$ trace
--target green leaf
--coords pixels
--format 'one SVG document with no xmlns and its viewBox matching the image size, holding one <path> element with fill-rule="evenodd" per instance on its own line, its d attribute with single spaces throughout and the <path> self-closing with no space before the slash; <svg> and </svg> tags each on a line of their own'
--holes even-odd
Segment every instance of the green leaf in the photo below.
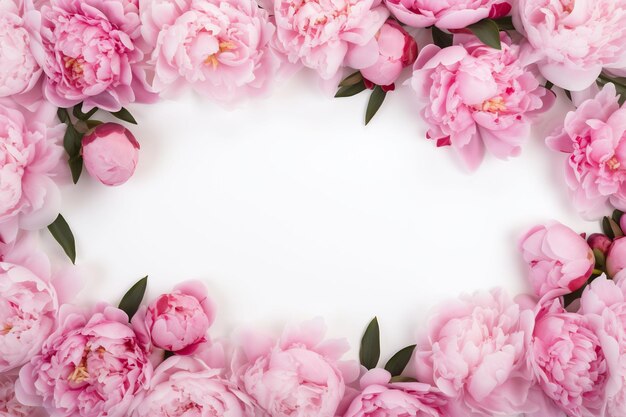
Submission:
<svg viewBox="0 0 626 417">
<path fill-rule="evenodd" d="M 596 268 L 600 268 L 601 270 L 605 266 L 606 260 L 605 254 L 599 249 L 593 249 L 593 252 L 595 260 L 595 264 Z"/>
<path fill-rule="evenodd" d="M 98 126 L 99 125 L 103 124 L 103 122 L 98 120 L 87 120 L 86 123 L 88 129 L 92 129 Z"/>
<path fill-rule="evenodd" d="M 137 123 L 135 119 L 127 109 L 123 108 L 120 111 L 116 112 L 111 112 L 111 114 L 115 117 L 119 119 L 127 122 L 136 125 Z"/>
<path fill-rule="evenodd" d="M 134 316 L 138 309 L 144 297 L 147 285 L 148 276 L 146 276 L 133 285 L 124 296 L 119 304 L 119 308 L 125 312 L 128 316 L 129 320 Z"/>
<path fill-rule="evenodd" d="M 553 90 L 551 89 L 555 86 L 554 85 L 552 82 L 548 81 L 547 81 L 545 85 L 545 88 L 549 90 Z"/>
<path fill-rule="evenodd" d="M 568 90 L 564 90 L 565 94 L 570 101 L 573 101 L 571 92 Z"/>
<path fill-rule="evenodd" d="M 467 27 L 468 29 L 482 41 L 486 45 L 499 50 L 501 49 L 500 31 L 498 25 L 494 20 L 490 19 L 484 19 Z"/>
<path fill-rule="evenodd" d="M 613 220 L 617 223 L 619 224 L 623 215 L 625 214 L 622 211 L 615 209 L 612 215 Z"/>
<path fill-rule="evenodd" d="M 75 239 L 71 230 L 68 224 L 61 214 L 57 218 L 53 223 L 48 226 L 48 229 L 54 238 L 59 244 L 72 262 L 75 265 L 76 256 Z"/>
<path fill-rule="evenodd" d="M 443 49 L 452 45 L 453 41 L 453 35 L 444 31 L 440 29 L 433 25 L 432 29 L 432 33 L 433 43 Z"/>
<path fill-rule="evenodd" d="M 73 183 L 76 184 L 81 176 L 83 168 L 83 159 L 81 155 L 77 155 L 69 158 L 68 163 L 71 172 Z"/>
<path fill-rule="evenodd" d="M 608 236 L 612 240 L 619 237 L 623 237 L 624 234 L 618 224 L 611 218 L 605 216 L 602 221 L 602 227 L 604 234 Z"/>
<path fill-rule="evenodd" d="M 67 153 L 70 157 L 74 157 L 80 154 L 82 143 L 83 134 L 77 131 L 75 127 L 71 123 L 67 127 L 63 142 L 64 147 Z"/>
<path fill-rule="evenodd" d="M 412 345 L 406 347 L 399 351 L 386 363 L 385 368 L 393 377 L 401 375 L 404 370 L 409 362 L 411 358 L 416 347 L 416 345 Z"/>
<path fill-rule="evenodd" d="M 375 317 L 369 324 L 365 332 L 361 341 L 359 357 L 360 359 L 360 363 L 369 370 L 376 367 L 380 358 L 380 332 L 377 318 Z"/>
<path fill-rule="evenodd" d="M 57 116 L 62 123 L 69 124 L 71 123 L 70 117 L 68 112 L 67 109 L 63 108 L 58 108 L 57 112 Z"/>
<path fill-rule="evenodd" d="M 365 121 L 365 126 L 369 123 L 378 111 L 382 105 L 385 99 L 387 93 L 380 86 L 376 86 L 372 92 L 368 104 L 366 112 Z"/>
<path fill-rule="evenodd" d="M 335 95 L 335 98 L 339 98 L 350 97 L 355 95 L 365 90 L 366 88 L 365 84 L 363 80 L 353 85 L 344 86 L 339 88 L 339 89 Z"/>
<path fill-rule="evenodd" d="M 171 351 L 164 351 L 163 359 L 164 361 L 171 357 L 175 355 L 175 353 Z"/>
<path fill-rule="evenodd" d="M 343 87 L 350 86 L 357 84 L 363 80 L 363 75 L 358 71 L 353 73 L 345 78 L 340 82 L 339 87 Z"/>
<path fill-rule="evenodd" d="M 82 103 L 81 103 L 74 106 L 73 111 L 73 115 L 78 119 L 82 121 L 86 121 L 90 119 L 98 110 L 98 109 L 99 108 L 95 107 L 93 109 L 86 113 L 82 113 Z"/>
<path fill-rule="evenodd" d="M 516 30 L 515 26 L 513 25 L 512 16 L 507 16 L 505 17 L 499 18 L 497 19 L 493 19 L 496 24 L 501 31 L 514 30 Z"/>
<path fill-rule="evenodd" d="M 401 383 L 414 382 L 418 382 L 415 378 L 402 376 L 395 376 L 390 379 L 391 384 L 392 383 Z"/>
</svg>

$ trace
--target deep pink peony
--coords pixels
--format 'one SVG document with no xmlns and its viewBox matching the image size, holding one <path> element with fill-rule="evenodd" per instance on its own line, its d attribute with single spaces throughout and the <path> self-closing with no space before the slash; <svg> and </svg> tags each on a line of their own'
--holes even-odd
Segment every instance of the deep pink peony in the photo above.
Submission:
<svg viewBox="0 0 626 417">
<path fill-rule="evenodd" d="M 67 108 L 84 101 L 83 110 L 87 111 L 94 107 L 99 107 L 108 111 L 118 111 L 124 106 L 135 101 L 151 101 L 155 98 L 145 88 L 142 66 L 143 54 L 139 47 L 140 27 L 138 6 L 136 0 L 51 0 L 41 8 L 42 18 L 42 41 L 34 50 L 47 77 L 44 92 L 47 99 L 57 106 Z"/>
<path fill-rule="evenodd" d="M 187 6 L 184 1 L 165 6 L 160 0 L 148 0 L 141 15 L 144 29 L 154 46 L 151 62 L 155 67 L 154 89 L 159 92 L 177 90 L 184 84 L 190 84 L 199 93 L 225 103 L 231 103 L 266 91 L 280 64 L 278 56 L 270 46 L 270 42 L 275 32 L 275 27 L 270 23 L 268 14 L 253 0 L 192 0 Z"/>
<path fill-rule="evenodd" d="M 605 415 L 609 390 L 611 356 L 615 343 L 599 338 L 596 332 L 596 327 L 588 317 L 580 314 L 565 311 L 558 300 L 554 300 L 539 311 L 533 335 L 530 356 L 539 384 L 547 395 L 570 417 L 596 417 Z"/>
<path fill-rule="evenodd" d="M 430 319 L 427 332 L 417 345 L 415 364 L 419 381 L 432 384 L 450 398 L 450 406 L 454 411 L 452 415 L 506 416 L 519 413 L 535 411 L 536 404 L 530 399 L 534 395 L 533 384 L 533 375 L 526 356 L 527 345 L 532 333 L 534 311 L 523 309 L 502 290 L 498 289 L 453 300 L 442 305 Z"/>
<path fill-rule="evenodd" d="M 207 332 L 215 317 L 215 308 L 211 300 L 208 296 L 206 287 L 199 281 L 189 281 L 176 286 L 171 293 L 161 295 L 146 308 L 141 308 L 133 322 L 142 320 L 155 347 L 181 354 L 192 354 L 202 342 L 207 341 Z"/>
<path fill-rule="evenodd" d="M 355 46 L 349 52 L 346 58 L 346 64 L 352 68 L 359 69 L 364 78 L 377 85 L 384 86 L 391 86 L 400 75 L 403 69 L 413 64 L 417 56 L 418 49 L 416 41 L 394 19 L 388 19 L 369 44 L 362 46 Z"/>
<path fill-rule="evenodd" d="M 64 126 L 60 124 L 56 118 L 56 108 L 43 102 L 33 114 L 8 99 L 2 99 L 0 104 L 0 241 L 8 242 L 14 239 L 19 228 L 34 230 L 42 228 L 53 222 L 59 212 L 60 194 L 56 184 L 51 179 L 60 167 L 64 150 L 59 144 L 64 132 Z"/>
<path fill-rule="evenodd" d="M 437 1 L 427 0 L 384 0 L 387 6 L 394 16 L 404 23 L 410 26 L 422 28 L 434 25 L 443 29 L 459 29 L 464 28 L 485 18 L 496 18 L 506 16 L 511 10 L 511 0 L 441 0 Z"/>
<path fill-rule="evenodd" d="M 286 329 L 280 340 L 252 333 L 240 335 L 239 347 L 232 364 L 233 373 L 239 387 L 252 397 L 267 415 L 274 417 L 334 417 L 345 392 L 345 384 L 355 379 L 358 374 L 357 362 L 341 362 L 340 358 L 349 348 L 345 340 L 323 340 L 325 328 L 321 320 L 304 323 L 299 327 Z"/>
<path fill-rule="evenodd" d="M 583 286 L 591 275 L 595 265 L 594 255 L 586 240 L 569 228 L 557 222 L 553 222 L 545 226 L 541 225 L 531 229 L 521 238 L 520 247 L 524 260 L 530 267 L 529 280 L 536 295 L 541 298 L 553 298 L 576 291 Z"/>
<path fill-rule="evenodd" d="M 446 408 L 447 400 L 440 392 L 429 385 L 416 382 L 406 382 L 390 383 L 391 374 L 387 370 L 375 368 L 371 370 L 360 379 L 361 391 L 357 397 L 352 401 L 343 417 L 443 417 L 448 416 Z"/>
<path fill-rule="evenodd" d="M 40 354 L 21 369 L 16 389 L 17 399 L 27 405 L 44 407 L 51 417 L 125 417 L 133 398 L 148 385 L 152 372 L 146 347 L 128 323 L 128 318 L 122 310 L 106 305 L 98 305 L 90 315 L 67 306 L 61 307 L 59 328 L 46 340 Z"/>
<path fill-rule="evenodd" d="M 5 417 L 44 417 L 45 413 L 41 409 L 33 407 L 26 406 L 20 403 L 15 397 L 15 382 L 17 378 L 17 374 L 0 374 L 0 416 Z"/>
<path fill-rule="evenodd" d="M 316 70 L 323 79 L 331 79 L 337 75 L 350 48 L 356 46 L 364 46 L 370 43 L 389 15 L 387 9 L 380 4 L 381 0 L 347 0 L 343 1 L 323 0 L 275 0 L 274 11 L 277 28 L 277 38 L 279 47 L 286 55 L 291 63 L 301 62 L 304 66 Z"/>
<path fill-rule="evenodd" d="M 514 18 L 518 30 L 524 34 L 528 41 L 529 59 L 538 62 L 540 71 L 545 77 L 556 85 L 572 91 L 581 91 L 595 83 L 603 68 L 626 68 L 626 62 L 626 0 L 519 0 Z"/>
<path fill-rule="evenodd" d="M 136 398 L 130 417 L 212 417 L 216 416 L 241 417 L 255 417 L 255 408 L 252 400 L 222 375 L 222 370 L 209 368 L 205 363 L 196 358 L 184 356 L 172 356 L 157 367 L 147 391 L 140 397 Z"/>
<path fill-rule="evenodd" d="M 566 166 L 566 179 L 575 207 L 587 218 L 598 217 L 610 210 L 609 204 L 621 210 L 626 210 L 626 108 L 619 106 L 615 88 L 612 84 L 608 84 L 595 98 L 584 101 L 576 110 L 568 113 L 561 129 L 545 140 L 551 149 L 569 154 Z"/>
<path fill-rule="evenodd" d="M 529 135 L 532 116 L 548 109 L 554 101 L 554 94 L 542 87 L 530 68 L 524 66 L 519 59 L 519 49 L 506 34 L 501 33 L 502 47 L 501 51 L 486 46 L 474 36 L 461 34 L 454 37 L 454 45 L 443 50 L 432 44 L 422 49 L 415 64 L 411 84 L 424 104 L 422 115 L 429 126 L 427 137 L 436 141 L 438 146 L 451 146 L 459 155 L 469 169 L 474 170 L 480 165 L 486 150 L 502 160 L 521 153 L 521 145 Z"/>
</svg>

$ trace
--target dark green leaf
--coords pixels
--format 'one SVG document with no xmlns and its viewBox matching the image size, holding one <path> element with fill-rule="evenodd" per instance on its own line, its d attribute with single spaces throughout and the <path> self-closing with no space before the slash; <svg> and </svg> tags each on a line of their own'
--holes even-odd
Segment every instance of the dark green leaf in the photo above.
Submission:
<svg viewBox="0 0 626 417">
<path fill-rule="evenodd" d="M 516 30 L 515 26 L 513 25 L 512 16 L 508 16 L 500 18 L 496 19 L 493 19 L 501 31 L 514 30 Z"/>
<path fill-rule="evenodd" d="M 501 49 L 501 45 L 500 34 L 499 28 L 495 21 L 488 19 L 484 19 L 467 27 L 468 29 L 482 41 L 486 45 L 499 50 Z"/>
<path fill-rule="evenodd" d="M 613 220 L 617 223 L 619 224 L 623 215 L 625 214 L 622 211 L 615 209 L 612 215 Z"/>
<path fill-rule="evenodd" d="M 119 308 L 128 314 L 129 320 L 134 316 L 138 309 L 144 297 L 147 285 L 148 276 L 146 276 L 133 285 L 124 296 L 119 304 Z"/>
<path fill-rule="evenodd" d="M 163 359 L 164 361 L 171 357 L 175 355 L 175 353 L 171 351 L 164 351 Z"/>
<path fill-rule="evenodd" d="M 601 270 L 605 266 L 606 260 L 605 254 L 599 249 L 593 249 L 593 252 L 595 260 L 595 264 L 596 268 L 600 268 Z"/>
<path fill-rule="evenodd" d="M 377 366 L 380 356 L 380 333 L 379 326 L 376 316 L 369 324 L 365 332 L 361 341 L 359 357 L 360 357 L 360 363 L 369 370 L 374 368 Z"/>
<path fill-rule="evenodd" d="M 73 115 L 78 119 L 82 121 L 86 121 L 90 119 L 98 110 L 98 109 L 99 108 L 95 107 L 93 109 L 86 113 L 82 113 L 82 103 L 75 106 L 74 105 L 73 111 Z"/>
<path fill-rule="evenodd" d="M 571 92 L 568 90 L 564 90 L 565 93 L 567 97 L 570 101 L 573 101 Z"/>
<path fill-rule="evenodd" d="M 602 227 L 604 234 L 608 236 L 611 240 L 612 239 L 625 236 L 618 224 L 611 218 L 605 216 L 602 221 Z"/>
<path fill-rule="evenodd" d="M 339 87 L 343 87 L 350 86 L 357 84 L 363 80 L 362 74 L 358 71 L 348 76 L 340 82 Z"/>
<path fill-rule="evenodd" d="M 335 98 L 339 98 L 350 97 L 355 95 L 365 90 L 366 88 L 365 84 L 362 79 L 361 81 L 353 85 L 341 87 L 339 89 L 335 95 Z"/>
<path fill-rule="evenodd" d="M 434 44 L 441 48 L 445 48 L 451 46 L 453 42 L 453 35 L 443 31 L 435 26 L 432 26 L 432 35 Z"/>
<path fill-rule="evenodd" d="M 69 226 L 63 216 L 59 214 L 57 218 L 53 223 L 48 226 L 48 229 L 54 238 L 56 240 L 73 263 L 75 264 L 76 256 L 75 240 L 72 232 Z"/>
<path fill-rule="evenodd" d="M 415 378 L 402 376 L 395 376 L 390 379 L 391 384 L 392 383 L 397 383 L 418 382 Z"/>
<path fill-rule="evenodd" d="M 64 108 L 59 108 L 57 112 L 57 116 L 61 122 L 67 124 L 71 123 L 71 122 L 68 111 Z"/>
<path fill-rule="evenodd" d="M 89 120 L 85 122 L 87 123 L 86 124 L 88 129 L 92 129 L 97 126 L 101 124 L 103 124 L 103 122 L 98 120 Z"/>
<path fill-rule="evenodd" d="M 551 89 L 555 86 L 554 85 L 552 82 L 548 81 L 547 81 L 545 85 L 545 88 L 549 90 L 553 90 Z"/>
<path fill-rule="evenodd" d="M 72 176 L 73 182 L 75 184 L 77 183 L 82 173 L 83 167 L 83 159 L 81 155 L 76 155 L 78 156 L 70 157 L 68 161 L 68 162 Z"/>
<path fill-rule="evenodd" d="M 71 123 L 67 127 L 63 142 L 64 147 L 67 153 L 70 157 L 74 157 L 80 154 L 82 143 L 83 134 L 77 131 L 75 127 Z"/>
<path fill-rule="evenodd" d="M 111 113 L 114 117 L 132 124 L 137 124 L 136 120 L 134 118 L 128 110 L 124 108 L 123 107 L 120 111 Z"/>
<path fill-rule="evenodd" d="M 402 374 L 410 360 L 417 345 L 412 345 L 406 347 L 399 351 L 386 363 L 385 368 L 394 377 Z"/>
<path fill-rule="evenodd" d="M 366 112 L 365 121 L 365 125 L 367 125 L 375 115 L 378 111 L 382 105 L 385 99 L 387 93 L 380 86 L 376 86 L 372 92 L 368 104 Z"/>
</svg>

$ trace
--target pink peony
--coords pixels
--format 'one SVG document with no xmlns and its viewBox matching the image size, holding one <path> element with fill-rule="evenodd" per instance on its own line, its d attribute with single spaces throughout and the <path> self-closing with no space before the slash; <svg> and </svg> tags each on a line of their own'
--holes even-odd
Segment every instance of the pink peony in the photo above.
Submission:
<svg viewBox="0 0 626 417">
<path fill-rule="evenodd" d="M 519 61 L 519 49 L 506 34 L 501 33 L 502 51 L 488 47 L 472 35 L 454 35 L 454 45 L 443 50 L 432 44 L 422 49 L 414 66 L 412 86 L 424 103 L 422 115 L 429 126 L 427 137 L 436 141 L 438 146 L 452 146 L 470 170 L 476 169 L 482 161 L 486 149 L 497 157 L 503 159 L 520 154 L 522 144 L 529 135 L 532 116 L 548 109 L 554 101 L 554 95 L 541 86 L 532 71 Z"/>
<path fill-rule="evenodd" d="M 412 65 L 416 58 L 418 49 L 416 41 L 393 19 L 389 19 L 381 28 L 371 42 L 364 46 L 355 46 L 349 52 L 346 58 L 346 64 L 352 68 L 359 69 L 364 78 L 373 83 L 382 86 L 390 86 L 396 81 L 405 67 Z"/>
<path fill-rule="evenodd" d="M 451 399 L 451 407 L 456 410 L 453 415 L 475 415 L 485 416 L 508 415 L 534 411 L 535 404 L 530 398 L 533 393 L 533 375 L 526 356 L 526 348 L 532 332 L 533 320 L 533 310 L 524 310 L 501 289 L 462 297 L 444 304 L 430 320 L 427 333 L 417 346 L 416 357 L 416 367 L 419 381 L 432 384 Z"/>
<path fill-rule="evenodd" d="M 139 48 L 140 26 L 138 6 L 136 0 L 51 0 L 40 9 L 43 17 L 42 30 L 42 42 L 35 48 L 36 56 L 42 57 L 40 63 L 47 77 L 44 92 L 47 99 L 57 106 L 67 108 L 83 102 L 84 112 L 96 106 L 109 111 L 118 111 L 124 106 L 135 101 L 151 101 L 155 98 L 146 90 L 143 80 L 142 66 L 143 54 Z"/>
<path fill-rule="evenodd" d="M 561 305 L 559 300 L 555 300 L 538 312 L 531 344 L 531 362 L 540 385 L 547 396 L 553 400 L 569 417 L 598 417 L 605 415 L 610 374 L 608 355 L 612 344 L 599 339 L 589 318 L 580 314 L 567 312 Z"/>
<path fill-rule="evenodd" d="M 9 242 L 15 238 L 18 227 L 25 229 L 34 230 L 42 228 L 53 222 L 59 213 L 60 197 L 59 190 L 51 178 L 58 172 L 64 151 L 59 143 L 64 133 L 64 126 L 58 123 L 56 116 L 56 108 L 43 102 L 33 114 L 5 98 L 0 104 L 0 241 Z"/>
<path fill-rule="evenodd" d="M 551 149 L 569 154 L 566 166 L 566 179 L 575 207 L 587 218 L 598 217 L 609 210 L 609 204 L 626 211 L 626 108 L 619 106 L 614 85 L 608 84 L 595 98 L 585 101 L 574 111 L 568 112 L 562 128 L 545 140 Z"/>
<path fill-rule="evenodd" d="M 369 44 L 390 15 L 386 8 L 380 5 L 380 0 L 349 0 L 341 1 L 319 0 L 275 0 L 274 9 L 277 31 L 277 39 L 279 47 L 286 55 L 291 63 L 301 62 L 304 66 L 316 70 L 323 79 L 330 79 L 336 76 L 350 48 Z"/>
<path fill-rule="evenodd" d="M 41 409 L 22 405 L 15 397 L 15 382 L 18 374 L 0 374 L 0 416 L 5 417 L 44 417 L 45 415 Z"/>
<path fill-rule="evenodd" d="M 529 280 L 536 296 L 543 298 L 553 298 L 573 292 L 581 288 L 592 274 L 595 264 L 594 254 L 585 239 L 569 228 L 557 222 L 553 222 L 545 226 L 537 226 L 529 230 L 520 241 L 520 247 L 524 260 L 530 266 Z"/>
<path fill-rule="evenodd" d="M 425 0 L 384 0 L 387 6 L 394 16 L 407 25 L 415 27 L 424 28 L 434 25 L 443 29 L 459 29 L 464 28 L 485 18 L 496 18 L 506 16 L 511 10 L 511 0 L 441 0 L 437 1 Z"/>
<path fill-rule="evenodd" d="M 99 305 L 91 315 L 76 311 L 67 305 L 62 308 L 60 314 L 60 326 L 46 341 L 40 353 L 21 369 L 15 392 L 19 401 L 27 405 L 44 407 L 51 417 L 125 417 L 133 398 L 148 385 L 152 372 L 146 347 L 128 324 L 128 318 L 124 312 L 111 306 Z"/>
<path fill-rule="evenodd" d="M 514 16 L 517 29 L 528 39 L 529 59 L 537 61 L 542 74 L 557 86 L 574 91 L 583 90 L 593 84 L 604 68 L 622 68 L 626 67 L 626 0 L 519 0 Z"/>
<path fill-rule="evenodd" d="M 277 54 L 269 46 L 275 31 L 266 11 L 259 8 L 255 0 L 193 0 L 188 7 L 182 2 L 164 6 L 160 0 L 150 0 L 142 14 L 142 21 L 155 47 L 151 61 L 155 65 L 154 89 L 159 92 L 178 89 L 184 83 L 191 84 L 195 91 L 225 103 L 229 103 L 265 92 L 280 64 Z"/>
<path fill-rule="evenodd" d="M 142 320 L 151 338 L 153 344 L 158 348 L 182 354 L 192 354 L 202 342 L 207 341 L 207 332 L 215 317 L 215 308 L 207 293 L 206 287 L 200 282 L 194 281 L 189 281 L 176 286 L 171 293 L 161 295 L 146 308 L 141 308 L 133 322 Z"/>
<path fill-rule="evenodd" d="M 448 415 L 446 408 L 447 401 L 443 395 L 429 385 L 415 382 L 397 383 L 390 383 L 391 374 L 383 369 L 372 369 L 361 378 L 361 392 L 351 403 L 343 417 L 443 417 Z"/>
<path fill-rule="evenodd" d="M 219 369 L 211 369 L 203 362 L 195 358 L 183 356 L 172 356 L 157 367 L 147 391 L 140 397 L 136 399 L 132 409 L 131 417 L 212 417 L 217 416 L 240 417 L 255 417 L 255 410 L 252 400 L 231 382 L 224 378 Z"/>
<path fill-rule="evenodd" d="M 139 144 L 131 132 L 123 126 L 115 123 L 103 123 L 84 136 L 82 143 L 82 154 L 86 170 L 90 175 L 106 185 L 115 186 L 125 183 L 134 174 L 138 159 Z"/>
<path fill-rule="evenodd" d="M 273 417 L 334 417 L 345 391 L 345 384 L 352 381 L 358 374 L 357 364 L 353 362 L 340 362 L 340 358 L 349 348 L 344 340 L 322 340 L 326 329 L 320 320 L 306 323 L 299 327 L 287 329 L 280 340 L 253 334 L 247 334 L 240 336 L 240 350 L 236 353 L 232 366 L 235 378 L 239 386 L 256 401 L 267 414 Z"/>
<path fill-rule="evenodd" d="M 622 237 L 615 240 L 610 247 L 607 253 L 606 258 L 606 266 L 607 272 L 609 276 L 613 277 L 617 276 L 620 271 L 626 269 L 626 238 Z"/>
</svg>

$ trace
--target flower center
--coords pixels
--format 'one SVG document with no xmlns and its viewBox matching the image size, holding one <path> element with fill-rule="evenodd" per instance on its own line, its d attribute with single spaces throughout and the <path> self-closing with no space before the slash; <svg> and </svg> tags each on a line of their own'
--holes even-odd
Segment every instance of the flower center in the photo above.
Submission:
<svg viewBox="0 0 626 417">
<path fill-rule="evenodd" d="M 219 46 L 219 51 L 216 53 L 210 55 L 206 58 L 204 62 L 207 65 L 211 65 L 215 69 L 218 67 L 219 63 L 218 57 L 221 53 L 229 51 L 236 49 L 236 45 L 230 41 L 220 41 Z"/>
<path fill-rule="evenodd" d="M 606 164 L 610 170 L 614 171 L 620 168 L 621 164 L 619 161 L 616 156 L 614 156 L 606 162 Z"/>
<path fill-rule="evenodd" d="M 91 377 L 88 370 L 87 363 L 88 355 L 92 352 L 90 347 L 86 346 L 84 350 L 83 355 L 79 364 L 75 368 L 73 372 L 68 376 L 68 381 L 76 383 L 81 383 L 86 381 Z M 100 347 L 95 351 L 98 355 L 102 356 L 106 351 L 104 348 Z"/>
<path fill-rule="evenodd" d="M 7 324 L 4 324 L 2 329 L 0 331 L 0 335 L 4 336 L 11 332 L 11 331 L 13 328 L 14 327 L 10 324 L 6 323 Z"/>
<path fill-rule="evenodd" d="M 575 0 L 561 0 L 563 11 L 569 14 L 570 13 L 573 11 L 575 3 Z"/>
<path fill-rule="evenodd" d="M 493 98 L 484 102 L 481 109 L 484 111 L 494 113 L 500 112 L 506 110 L 506 108 L 504 100 L 502 97 L 498 96 L 498 97 Z"/>
<path fill-rule="evenodd" d="M 75 58 L 64 56 L 65 68 L 69 71 L 71 79 L 76 80 L 81 78 L 84 72 L 83 68 L 84 60 L 81 58 Z"/>
</svg>

